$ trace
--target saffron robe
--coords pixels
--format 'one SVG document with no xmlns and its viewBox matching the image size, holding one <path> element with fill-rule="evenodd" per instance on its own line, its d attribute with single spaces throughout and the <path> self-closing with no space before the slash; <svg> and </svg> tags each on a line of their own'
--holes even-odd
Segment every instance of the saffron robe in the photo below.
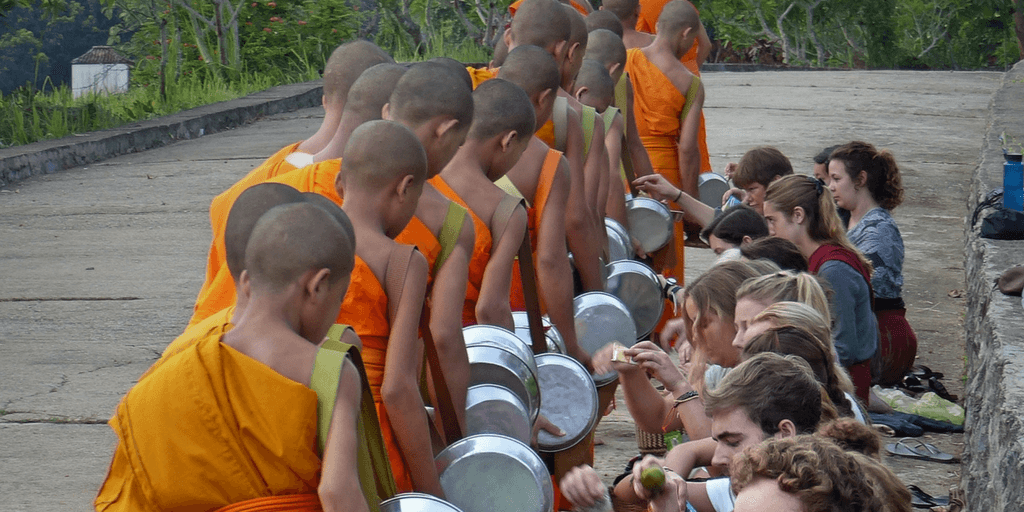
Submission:
<svg viewBox="0 0 1024 512">
<path fill-rule="evenodd" d="M 475 307 L 478 301 L 484 275 L 493 247 L 493 241 L 490 226 L 473 212 L 459 194 L 446 183 L 440 175 L 428 180 L 438 191 L 468 211 L 473 222 L 475 233 L 475 239 L 473 251 L 469 261 L 467 288 L 462 315 L 463 326 L 478 324 Z"/>
</svg>

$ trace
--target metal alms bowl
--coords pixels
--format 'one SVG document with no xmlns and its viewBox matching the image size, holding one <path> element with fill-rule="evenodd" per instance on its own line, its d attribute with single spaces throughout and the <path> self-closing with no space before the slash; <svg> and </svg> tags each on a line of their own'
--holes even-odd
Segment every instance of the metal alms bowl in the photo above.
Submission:
<svg viewBox="0 0 1024 512">
<path fill-rule="evenodd" d="M 628 308 L 616 296 L 603 292 L 589 292 L 577 296 L 573 302 L 576 333 L 581 347 L 591 356 L 609 343 L 618 342 L 627 347 L 631 347 L 637 340 L 636 325 Z M 595 384 L 599 387 L 612 382 L 617 378 L 617 373 L 613 371 L 605 374 L 594 376 Z"/>
<path fill-rule="evenodd" d="M 556 452 L 565 450 L 574 446 L 584 439 L 596 425 L 598 417 L 598 396 L 595 384 L 587 369 L 571 357 L 559 354 L 542 354 L 537 357 L 541 392 L 545 398 L 540 413 L 566 433 L 564 437 L 556 437 L 542 430 L 538 433 L 538 449 L 544 452 Z"/>
<path fill-rule="evenodd" d="M 502 347 L 512 352 L 522 359 L 536 375 L 536 364 L 532 350 L 532 345 L 530 341 L 525 341 L 515 333 L 500 327 L 489 325 L 474 325 L 463 328 L 463 336 L 467 347 L 472 345 L 487 344 Z"/>
<path fill-rule="evenodd" d="M 542 316 L 542 327 L 545 331 L 545 335 L 547 343 L 547 352 L 554 353 L 566 354 L 565 342 L 558 330 L 550 321 L 548 317 Z M 523 342 L 528 344 L 532 347 L 532 342 L 529 331 L 528 314 L 524 311 L 516 311 L 512 313 L 515 327 L 515 333 Z"/>
<path fill-rule="evenodd" d="M 448 500 L 465 512 L 547 512 L 553 509 L 553 489 L 550 475 L 540 456 L 527 445 L 509 437 L 493 434 L 480 434 L 462 439 L 444 449 L 435 459 L 442 487 Z"/>
<path fill-rule="evenodd" d="M 656 200 L 644 197 L 636 197 L 626 202 L 627 214 L 630 226 L 630 235 L 638 240 L 645 252 L 651 253 L 667 245 L 673 233 L 672 217 L 668 207 Z"/>
<path fill-rule="evenodd" d="M 660 320 L 664 311 L 664 300 L 659 279 L 656 273 L 648 266 L 640 262 L 628 260 L 612 262 L 609 266 L 609 276 L 605 290 L 620 299 L 628 308 L 635 323 L 638 338 L 643 339 L 652 332 Z"/>
<path fill-rule="evenodd" d="M 382 502 L 379 507 L 380 512 L 463 512 L 453 505 L 432 495 L 422 493 L 410 492 L 399 494 Z"/>
<path fill-rule="evenodd" d="M 698 189 L 701 202 L 712 208 L 716 208 L 722 206 L 722 197 L 730 188 L 728 181 L 725 177 L 713 172 L 705 172 L 698 175 Z"/>
<path fill-rule="evenodd" d="M 541 404 L 541 398 L 536 373 L 514 353 L 501 347 L 483 344 L 466 347 L 470 365 L 470 386 L 481 384 L 492 384 L 501 386 L 513 392 L 528 408 L 531 423 L 536 420 Z"/>
<path fill-rule="evenodd" d="M 632 259 L 633 255 L 631 240 L 626 228 L 612 218 L 604 218 L 607 235 L 609 248 L 609 262 Z"/>
<path fill-rule="evenodd" d="M 532 429 L 532 422 L 527 407 L 515 393 L 501 386 L 490 384 L 482 384 L 469 387 L 466 402 L 466 435 L 489 433 L 499 434 L 511 437 L 525 443 L 529 443 Z"/>
</svg>

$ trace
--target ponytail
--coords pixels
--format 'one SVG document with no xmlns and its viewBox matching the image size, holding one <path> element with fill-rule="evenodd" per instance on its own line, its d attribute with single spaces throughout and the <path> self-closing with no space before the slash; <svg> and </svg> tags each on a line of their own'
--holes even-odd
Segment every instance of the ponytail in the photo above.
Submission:
<svg viewBox="0 0 1024 512">
<path fill-rule="evenodd" d="M 891 210 L 902 203 L 904 194 L 901 177 L 898 166 L 892 153 L 887 150 L 879 150 L 874 146 L 866 142 L 854 141 L 839 147 L 832 152 L 831 159 L 843 162 L 847 174 L 856 184 L 858 175 L 863 171 L 866 175 L 866 186 L 873 199 L 883 208 Z"/>
</svg>

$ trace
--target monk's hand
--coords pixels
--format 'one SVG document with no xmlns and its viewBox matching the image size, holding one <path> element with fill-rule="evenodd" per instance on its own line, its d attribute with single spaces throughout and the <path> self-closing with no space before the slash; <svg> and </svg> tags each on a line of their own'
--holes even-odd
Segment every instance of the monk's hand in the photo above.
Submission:
<svg viewBox="0 0 1024 512">
<path fill-rule="evenodd" d="M 731 180 L 734 174 L 738 167 L 738 164 L 734 162 L 729 162 L 724 169 L 723 174 L 726 179 Z"/>
<path fill-rule="evenodd" d="M 674 201 L 679 195 L 680 190 L 674 186 L 665 178 L 661 174 L 654 173 L 648 175 L 642 176 L 633 181 L 633 185 L 639 190 L 645 192 L 655 200 L 664 201 Z"/>
<path fill-rule="evenodd" d="M 679 370 L 666 352 L 656 345 L 648 341 L 644 341 L 635 345 L 631 349 L 626 351 L 626 355 L 631 357 L 633 362 L 641 368 L 650 372 L 652 376 L 662 383 L 667 390 L 672 390 L 686 382 Z"/>
<path fill-rule="evenodd" d="M 537 447 L 537 440 L 539 432 L 542 430 L 556 437 L 563 437 L 567 434 L 563 430 L 551 422 L 542 414 L 538 414 L 537 420 L 534 423 L 531 438 L 531 446 Z"/>
<path fill-rule="evenodd" d="M 638 258 L 643 259 L 647 259 L 648 255 L 644 249 L 642 243 L 637 239 L 631 236 L 630 241 L 634 252 Z"/>
<path fill-rule="evenodd" d="M 605 485 L 592 467 L 585 465 L 581 465 L 571 470 L 563 476 L 559 483 L 559 491 L 576 507 L 590 507 L 603 499 L 606 491 Z"/>
<path fill-rule="evenodd" d="M 599 375 L 611 372 L 616 370 L 612 360 L 614 349 L 614 344 L 608 344 L 594 353 L 591 359 L 594 371 L 594 374 Z"/>
</svg>

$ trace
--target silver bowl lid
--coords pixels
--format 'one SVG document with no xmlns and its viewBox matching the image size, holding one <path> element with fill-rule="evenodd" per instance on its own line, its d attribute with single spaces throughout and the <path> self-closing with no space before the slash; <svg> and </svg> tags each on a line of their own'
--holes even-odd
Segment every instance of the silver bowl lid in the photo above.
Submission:
<svg viewBox="0 0 1024 512">
<path fill-rule="evenodd" d="M 546 467 L 538 454 L 527 445 L 509 437 L 493 434 L 481 434 L 464 438 L 444 449 L 435 459 L 442 487 L 448 500 L 465 512 L 547 512 L 553 509 L 553 489 L 551 479 Z"/>
</svg>

